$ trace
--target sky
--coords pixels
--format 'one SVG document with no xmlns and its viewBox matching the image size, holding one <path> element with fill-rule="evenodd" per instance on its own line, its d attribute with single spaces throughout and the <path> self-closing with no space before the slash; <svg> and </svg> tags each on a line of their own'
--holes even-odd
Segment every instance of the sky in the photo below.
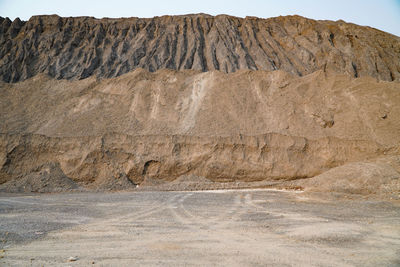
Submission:
<svg viewBox="0 0 400 267">
<path fill-rule="evenodd" d="M 165 15 L 178 15 L 194 13 L 206 13 L 211 15 L 226 14 L 240 17 L 253 16 L 264 18 L 295 14 L 314 19 L 337 20 L 341 19 L 348 22 L 369 26 L 400 36 L 400 0 L 274 0 L 155 0 L 74 0 L 0 0 L 0 16 L 12 19 L 18 17 L 23 20 L 28 20 L 32 15 L 55 14 L 62 16 L 91 16 L 99 18 L 106 17 L 151 17 Z"/>
</svg>

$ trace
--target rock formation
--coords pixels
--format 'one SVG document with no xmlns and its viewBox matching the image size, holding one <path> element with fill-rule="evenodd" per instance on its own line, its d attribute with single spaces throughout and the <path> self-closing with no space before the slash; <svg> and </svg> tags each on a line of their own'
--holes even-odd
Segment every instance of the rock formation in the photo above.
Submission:
<svg viewBox="0 0 400 267">
<path fill-rule="evenodd" d="M 35 16 L 26 22 L 16 19 L 12 22 L 7 18 L 0 18 L 0 79 L 7 82 L 21 81 L 40 73 L 44 73 L 58 79 L 83 79 L 93 75 L 106 78 L 118 76 L 137 68 L 142 68 L 152 72 L 164 68 L 179 70 L 190 69 L 203 71 L 218 70 L 229 73 L 244 69 L 273 71 L 279 69 L 298 76 L 309 74 L 321 68 L 328 68 L 340 73 L 346 73 L 356 76 L 369 76 L 388 81 L 400 80 L 400 46 L 398 37 L 368 27 L 364 27 L 339 21 L 317 21 L 297 16 L 280 17 L 268 19 L 261 19 L 250 17 L 240 18 L 223 15 L 214 17 L 202 14 L 194 15 L 157 17 L 150 19 L 133 18 L 113 19 L 97 19 L 89 17 L 62 18 L 57 16 Z"/>
<path fill-rule="evenodd" d="M 337 183 L 349 186 L 348 192 L 368 194 L 374 188 L 382 188 L 381 193 L 398 195 L 400 180 L 400 72 L 400 38 L 369 28 L 340 22 L 314 21 L 296 16 L 267 19 L 248 18 L 244 19 L 222 16 L 190 15 L 147 19 L 120 19 L 62 18 L 55 16 L 36 16 L 27 22 L 2 20 L 0 31 L 0 74 L 4 81 L 0 83 L 0 185 L 0 190 L 21 191 L 21 183 L 36 184 L 29 190 L 42 191 L 39 187 L 49 183 L 49 177 L 53 175 L 70 190 L 79 186 L 101 189 L 126 189 L 147 185 L 158 185 L 174 181 L 174 185 L 196 181 L 216 189 L 215 184 L 296 181 L 295 185 L 325 191 L 339 191 Z M 361 176 L 370 186 L 362 190 L 353 185 L 362 182 Z M 42 171 L 50 166 L 51 172 Z"/>
</svg>

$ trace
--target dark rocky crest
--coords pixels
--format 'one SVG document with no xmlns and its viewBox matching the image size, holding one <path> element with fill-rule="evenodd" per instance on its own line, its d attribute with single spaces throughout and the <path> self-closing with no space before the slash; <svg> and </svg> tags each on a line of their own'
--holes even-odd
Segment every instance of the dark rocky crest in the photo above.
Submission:
<svg viewBox="0 0 400 267">
<path fill-rule="evenodd" d="M 98 19 L 90 17 L 75 17 L 63 18 L 56 15 L 46 16 L 34 16 L 27 23 L 17 18 L 13 22 L 6 18 L 0 18 L 0 79 L 6 82 L 18 82 L 42 72 L 58 79 L 82 79 L 95 75 L 100 78 L 115 77 L 140 67 L 152 72 L 164 68 L 179 70 L 190 69 L 205 71 L 218 70 L 229 73 L 242 69 L 261 70 L 274 70 L 279 69 L 301 76 L 322 68 L 327 68 L 354 76 L 370 76 L 389 81 L 400 79 L 400 42 L 398 37 L 367 27 L 363 27 L 341 21 L 317 21 L 297 16 L 280 17 L 268 19 L 260 19 L 252 17 L 240 18 L 223 15 L 214 17 L 206 14 L 155 17 L 150 19 L 132 18 L 110 19 Z"/>
</svg>

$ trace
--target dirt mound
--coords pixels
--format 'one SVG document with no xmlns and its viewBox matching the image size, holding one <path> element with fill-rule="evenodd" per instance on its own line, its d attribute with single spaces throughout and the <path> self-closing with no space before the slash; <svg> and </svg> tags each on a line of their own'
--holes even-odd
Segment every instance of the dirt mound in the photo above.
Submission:
<svg viewBox="0 0 400 267">
<path fill-rule="evenodd" d="M 283 70 L 297 76 L 303 76 L 319 69 L 331 69 L 337 72 L 350 74 L 355 77 L 370 76 L 383 80 L 391 81 L 400 79 L 400 42 L 398 37 L 369 27 L 364 27 L 340 21 L 317 21 L 297 16 L 290 16 L 265 19 L 250 17 L 240 18 L 223 15 L 214 17 L 202 14 L 180 16 L 166 16 L 147 19 L 138 18 L 102 19 L 83 17 L 34 16 L 28 21 L 21 21 L 17 18 L 13 22 L 6 18 L 0 18 L 0 80 L 11 82 L 21 81 L 41 73 L 47 74 L 58 79 L 83 79 L 94 75 L 102 78 L 115 77 L 139 68 L 154 71 L 166 68 L 177 70 L 189 69 L 203 71 L 218 70 L 229 73 L 239 70 Z"/>
<path fill-rule="evenodd" d="M 58 162 L 63 173 L 74 181 L 88 188 L 98 190 L 113 189 L 113 190 L 163 186 L 171 184 L 168 188 L 185 189 L 207 189 L 247 187 L 253 185 L 263 186 L 280 181 L 294 180 L 316 176 L 332 168 L 355 162 L 368 162 L 374 159 L 400 155 L 400 84 L 396 82 L 382 82 L 368 77 L 354 78 L 328 71 L 319 71 L 303 77 L 294 76 L 282 71 L 239 71 L 235 73 L 182 71 L 163 70 L 153 73 L 142 70 L 136 70 L 120 77 L 98 81 L 93 78 L 77 81 L 55 80 L 42 75 L 19 83 L 0 85 L 0 110 L 8 110 L 0 114 L 0 161 L 0 183 L 12 181 L 50 162 Z M 179 182 L 185 186 L 178 187 Z"/>
<path fill-rule="evenodd" d="M 132 190 L 134 189 L 138 186 L 130 180 L 126 175 L 127 174 L 120 173 L 120 174 L 113 177 L 103 177 L 106 179 L 99 179 L 94 183 L 89 186 L 89 188 L 98 191 L 115 191 L 128 190 Z"/>
<path fill-rule="evenodd" d="M 387 199 L 400 199 L 400 157 L 397 156 L 379 158 L 368 162 L 355 162 L 342 165 L 331 169 L 323 173 L 312 178 L 296 180 L 289 182 L 284 182 L 285 186 L 277 186 L 288 189 L 303 189 L 307 192 L 322 192 L 348 195 L 349 194 L 367 196 L 375 195 Z"/>
<path fill-rule="evenodd" d="M 304 185 L 310 190 L 347 193 L 356 194 L 363 194 L 367 195 L 373 193 L 373 194 L 380 193 L 388 194 L 400 192 L 400 174 L 393 169 L 388 165 L 372 163 L 350 163 L 332 169 L 322 174 L 308 180 Z"/>
<path fill-rule="evenodd" d="M 13 192 L 18 193 L 37 192 L 41 193 L 54 192 L 60 192 L 71 191 L 79 189 L 79 186 L 72 180 L 65 175 L 57 163 L 46 163 L 35 170 L 28 174 L 5 183 L 0 185 L 0 192 Z"/>
<path fill-rule="evenodd" d="M 63 18 L 56 16 L 36 16 L 25 22 L 0 18 L 0 78 L 0 117 L 0 182 L 4 191 L 38 191 L 43 192 L 75 189 L 76 183 L 88 189 L 111 190 L 152 188 L 188 190 L 271 186 L 277 183 L 303 179 L 310 190 L 331 191 L 364 194 L 373 193 L 396 194 L 399 168 L 383 160 L 400 156 L 400 38 L 374 29 L 341 22 L 316 21 L 294 16 L 266 19 L 248 18 L 244 19 L 226 16 L 188 15 L 184 16 L 166 16 L 149 19 L 129 18 L 125 19 Z"/>
</svg>

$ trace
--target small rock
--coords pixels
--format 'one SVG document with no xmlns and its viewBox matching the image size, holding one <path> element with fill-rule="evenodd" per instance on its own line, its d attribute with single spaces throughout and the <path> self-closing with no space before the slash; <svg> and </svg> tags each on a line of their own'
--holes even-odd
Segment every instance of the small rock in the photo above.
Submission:
<svg viewBox="0 0 400 267">
<path fill-rule="evenodd" d="M 68 261 L 72 262 L 73 261 L 77 261 L 78 259 L 78 257 L 74 256 L 76 257 L 70 257 L 69 256 Z"/>
</svg>

